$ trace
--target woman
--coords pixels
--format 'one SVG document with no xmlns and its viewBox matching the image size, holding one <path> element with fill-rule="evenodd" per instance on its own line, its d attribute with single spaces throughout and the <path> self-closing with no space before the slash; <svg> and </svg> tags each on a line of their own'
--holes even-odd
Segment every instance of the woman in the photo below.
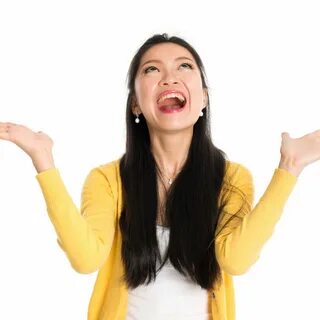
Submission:
<svg viewBox="0 0 320 320">
<path fill-rule="evenodd" d="M 90 171 L 83 185 L 80 214 L 68 193 L 58 170 L 55 166 L 52 152 L 53 140 L 43 132 L 34 132 L 25 126 L 7 122 L 0 123 L 0 138 L 14 143 L 30 156 L 38 174 L 36 176 L 46 201 L 48 213 L 57 233 L 58 243 L 66 254 L 73 268 L 80 273 L 98 272 L 88 311 L 88 320 L 151 319 L 200 319 L 235 320 L 235 308 L 232 276 L 243 274 L 256 262 L 263 246 L 270 237 L 303 168 L 320 159 L 320 129 L 293 140 L 287 132 L 282 134 L 279 167 L 275 169 L 271 181 L 256 206 L 252 208 L 254 193 L 252 174 L 244 165 L 227 160 L 224 152 L 216 147 L 211 140 L 209 98 L 203 64 L 197 52 L 183 39 L 162 34 L 151 37 L 138 50 L 131 63 L 129 70 L 127 108 L 126 113 L 127 131 L 126 152 L 121 158 L 94 168 Z"/>
</svg>

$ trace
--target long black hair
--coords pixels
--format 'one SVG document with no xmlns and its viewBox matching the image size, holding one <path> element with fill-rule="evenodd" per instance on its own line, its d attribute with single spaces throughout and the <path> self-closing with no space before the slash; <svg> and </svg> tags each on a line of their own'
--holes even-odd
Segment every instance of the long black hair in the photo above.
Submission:
<svg viewBox="0 0 320 320">
<path fill-rule="evenodd" d="M 169 37 L 166 33 L 154 35 L 145 41 L 133 57 L 128 72 L 128 94 L 126 112 L 126 151 L 120 160 L 120 172 L 122 184 L 123 206 L 119 222 L 122 238 L 122 247 L 121 252 L 125 273 L 123 278 L 130 289 L 155 279 L 157 273 L 168 259 L 176 270 L 188 277 L 205 289 L 213 288 L 215 282 L 221 280 L 221 272 L 216 258 L 214 241 L 216 233 L 218 219 L 224 205 L 218 205 L 218 198 L 221 190 L 226 169 L 227 155 L 214 145 L 211 139 L 210 116 L 210 102 L 208 96 L 207 107 L 203 109 L 203 116 L 198 119 L 193 128 L 193 135 L 186 162 L 172 184 L 167 195 L 165 210 L 165 219 L 170 227 L 170 233 L 168 249 L 160 267 L 156 271 L 156 260 L 161 258 L 157 240 L 156 225 L 158 201 L 156 161 L 150 149 L 150 139 L 147 124 L 143 114 L 140 114 L 140 124 L 135 124 L 135 116 L 132 111 L 132 100 L 134 96 L 134 82 L 142 55 L 151 47 L 160 43 L 174 43 L 184 47 L 192 54 L 200 70 L 203 88 L 208 88 L 204 67 L 200 57 L 193 47 L 183 39 L 175 36 Z"/>
</svg>

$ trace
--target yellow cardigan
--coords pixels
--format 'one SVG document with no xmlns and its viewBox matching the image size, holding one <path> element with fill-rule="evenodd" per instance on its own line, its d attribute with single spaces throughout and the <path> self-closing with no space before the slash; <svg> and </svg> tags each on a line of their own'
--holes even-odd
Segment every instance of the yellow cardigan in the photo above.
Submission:
<svg viewBox="0 0 320 320">
<path fill-rule="evenodd" d="M 35 176 L 41 188 L 47 207 L 48 214 L 57 234 L 57 242 L 65 253 L 72 266 L 77 272 L 86 274 L 98 271 L 88 309 L 88 320 L 124 320 L 127 312 L 128 292 L 126 286 L 119 281 L 124 271 L 121 258 L 121 235 L 118 223 L 122 207 L 121 186 L 119 167 L 120 159 L 93 168 L 86 177 L 81 194 L 81 207 L 80 211 L 74 203 L 67 190 L 57 168 L 51 168 L 41 172 Z M 217 231 L 227 220 L 231 214 L 235 212 L 245 203 L 240 218 L 234 219 L 222 229 L 215 241 L 215 250 L 222 274 L 222 284 L 208 293 L 208 302 L 212 312 L 213 320 L 235 320 L 235 301 L 232 275 L 239 275 L 245 273 L 258 259 L 263 246 L 273 233 L 275 226 L 283 211 L 286 202 L 298 178 L 285 169 L 275 168 L 271 181 L 256 206 L 252 208 L 254 197 L 253 179 L 251 173 L 244 165 L 227 160 L 227 169 L 225 177 L 232 173 L 232 184 L 239 188 L 241 192 L 232 196 L 219 219 Z"/>
</svg>

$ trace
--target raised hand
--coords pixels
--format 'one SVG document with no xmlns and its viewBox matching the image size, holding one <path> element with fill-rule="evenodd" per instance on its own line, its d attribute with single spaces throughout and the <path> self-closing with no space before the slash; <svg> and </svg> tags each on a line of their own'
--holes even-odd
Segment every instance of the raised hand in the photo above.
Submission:
<svg viewBox="0 0 320 320">
<path fill-rule="evenodd" d="M 298 138 L 291 138 L 288 132 L 282 132 L 282 140 L 280 152 L 283 159 L 289 159 L 288 162 L 290 161 L 291 165 L 298 169 L 300 171 L 306 166 L 320 159 L 320 130 L 317 130 Z"/>
<path fill-rule="evenodd" d="M 23 125 L 16 124 L 9 122 L 0 122 L 0 139 L 9 141 L 14 143 L 19 147 L 31 157 L 39 150 L 46 150 L 51 151 L 53 146 L 53 140 L 46 134 L 40 131 L 36 132 L 33 131 L 27 127 Z"/>
<path fill-rule="evenodd" d="M 38 172 L 42 171 L 53 166 L 52 148 L 54 143 L 52 139 L 46 134 L 41 131 L 35 132 L 29 128 L 23 125 L 9 122 L 0 122 L 0 140 L 4 140 L 9 141 L 15 144 L 30 156 Z"/>
</svg>

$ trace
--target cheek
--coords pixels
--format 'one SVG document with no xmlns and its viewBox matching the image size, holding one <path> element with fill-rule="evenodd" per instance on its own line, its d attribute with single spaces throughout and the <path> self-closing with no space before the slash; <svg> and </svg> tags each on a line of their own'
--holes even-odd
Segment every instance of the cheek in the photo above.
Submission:
<svg viewBox="0 0 320 320">
<path fill-rule="evenodd" d="M 156 81 L 150 79 L 142 81 L 138 81 L 135 85 L 135 90 L 140 107 L 144 109 L 146 113 L 149 105 L 150 106 L 152 101 L 154 100 L 154 94 L 157 83 Z"/>
<path fill-rule="evenodd" d="M 204 105 L 203 99 L 201 93 L 199 92 L 197 92 L 193 94 L 191 101 L 192 108 L 195 112 L 199 112 L 198 108 L 199 109 L 202 108 Z"/>
<path fill-rule="evenodd" d="M 187 85 L 189 91 L 191 96 L 191 102 L 193 106 L 202 106 L 203 104 L 203 90 L 201 80 L 199 83 L 198 79 L 192 79 L 192 81 L 188 82 Z"/>
<path fill-rule="evenodd" d="M 187 78 L 189 79 L 186 79 L 190 85 L 191 86 L 195 88 L 200 88 L 202 87 L 202 83 L 200 75 L 199 77 L 197 76 L 193 76 L 189 75 L 191 76 Z"/>
<path fill-rule="evenodd" d="M 148 91 L 147 88 L 148 88 L 145 82 L 141 81 L 137 81 L 135 84 L 135 91 L 138 101 L 141 103 L 142 100 L 144 100 Z"/>
<path fill-rule="evenodd" d="M 144 81 L 143 81 L 140 86 L 141 98 L 146 100 L 153 99 L 153 93 L 156 87 L 157 87 L 158 81 L 155 79 L 149 79 Z"/>
</svg>

